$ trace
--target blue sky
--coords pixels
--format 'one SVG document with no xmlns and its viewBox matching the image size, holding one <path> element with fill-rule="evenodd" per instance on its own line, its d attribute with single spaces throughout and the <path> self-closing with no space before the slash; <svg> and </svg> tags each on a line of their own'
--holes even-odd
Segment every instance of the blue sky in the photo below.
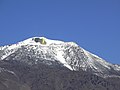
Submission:
<svg viewBox="0 0 120 90">
<path fill-rule="evenodd" d="M 0 45 L 12 44 L 30 37 L 37 36 L 43 36 L 47 37 L 51 39 L 57 39 L 67 41 L 73 41 L 77 43 L 82 47 L 91 52 L 105 59 L 110 62 L 118 64 L 120 64 L 120 0 L 0 0 Z"/>
</svg>

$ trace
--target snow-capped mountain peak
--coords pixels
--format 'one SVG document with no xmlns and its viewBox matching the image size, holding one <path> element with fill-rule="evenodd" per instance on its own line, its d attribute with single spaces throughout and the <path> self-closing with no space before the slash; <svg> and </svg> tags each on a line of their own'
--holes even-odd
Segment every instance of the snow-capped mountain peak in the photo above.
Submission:
<svg viewBox="0 0 120 90">
<path fill-rule="evenodd" d="M 65 66 L 71 70 L 73 70 L 67 63 L 63 57 L 64 51 L 63 53 L 62 48 L 65 46 L 62 44 L 65 44 L 65 42 L 57 40 L 54 40 L 48 39 L 44 37 L 33 37 L 28 39 L 27 39 L 23 41 L 16 43 L 18 44 L 9 45 L 1 47 L 0 48 L 1 53 L 3 51 L 4 51 L 0 57 L 1 60 L 8 59 L 6 58 L 13 54 L 18 50 L 23 47 L 28 48 L 26 49 L 28 54 L 29 53 L 30 53 L 31 50 L 35 51 L 37 55 L 36 55 L 36 58 L 40 58 L 50 60 L 54 59 L 52 60 L 57 60 Z M 75 43 L 71 42 L 66 42 L 72 45 L 74 45 L 72 44 L 76 45 Z M 44 55 L 49 54 L 50 58 L 49 58 L 46 56 Z M 43 53 L 43 55 L 39 56 L 38 55 L 39 54 L 40 54 Z M 32 56 L 33 55 L 29 56 L 32 57 Z M 14 59 L 16 59 L 15 57 Z M 37 59 L 36 61 L 38 61 Z"/>
<path fill-rule="evenodd" d="M 46 46 L 47 46 L 51 44 L 60 44 L 65 42 L 61 41 L 48 39 L 44 37 L 34 37 L 27 39 L 21 42 L 19 42 L 19 44 L 26 45 L 26 44 L 31 45 L 42 45 L 39 40 L 45 40 L 46 44 L 43 45 Z M 38 40 L 38 41 L 37 42 L 37 40 Z"/>
<path fill-rule="evenodd" d="M 107 62 L 101 58 L 85 50 L 77 45 L 76 43 L 72 42 L 65 42 L 57 40 L 51 40 L 44 37 L 34 37 L 27 39 L 23 41 L 19 42 L 16 44 L 4 46 L 0 47 L 0 59 L 3 60 L 16 60 L 18 61 L 27 63 L 31 65 L 34 64 L 43 63 L 49 65 L 57 65 L 63 66 L 71 70 L 79 71 L 81 69 L 85 71 L 89 71 L 94 73 L 97 74 L 99 73 L 99 75 L 114 75 L 116 72 L 120 72 L 120 66 L 111 64 Z M 112 69 L 113 71 L 111 71 Z M 112 72 L 112 74 L 110 73 Z"/>
</svg>

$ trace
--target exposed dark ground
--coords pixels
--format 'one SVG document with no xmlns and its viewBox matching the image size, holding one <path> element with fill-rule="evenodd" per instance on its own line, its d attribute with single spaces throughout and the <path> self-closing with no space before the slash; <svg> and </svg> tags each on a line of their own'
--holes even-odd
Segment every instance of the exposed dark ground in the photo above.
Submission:
<svg viewBox="0 0 120 90">
<path fill-rule="evenodd" d="M 11 60 L 7 61 L 3 60 L 5 61 L 0 61 L 0 90 L 120 90 L 120 78 L 116 77 L 110 78 L 103 78 L 93 74 L 86 72 L 82 71 L 71 71 L 64 67 L 54 67 L 42 64 L 30 65 L 17 61 L 15 61 Z"/>
</svg>

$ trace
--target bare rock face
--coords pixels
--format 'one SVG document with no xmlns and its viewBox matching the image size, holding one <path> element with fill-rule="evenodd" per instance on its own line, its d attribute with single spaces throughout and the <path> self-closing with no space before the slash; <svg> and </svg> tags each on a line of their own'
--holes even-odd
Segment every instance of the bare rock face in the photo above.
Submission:
<svg viewBox="0 0 120 90">
<path fill-rule="evenodd" d="M 8 69 L 5 71 L 1 71 L 0 76 L 0 86 L 1 90 L 119 90 L 120 88 L 120 78 L 118 77 L 111 77 L 103 78 L 98 76 L 91 73 L 86 72 L 81 69 L 80 71 L 71 71 L 65 67 L 54 67 L 42 64 L 32 65 L 33 66 L 16 61 L 4 61 L 0 62 L 0 67 Z"/>
<path fill-rule="evenodd" d="M 0 68 L 0 90 L 30 90 L 30 87 L 27 85 L 25 84 L 21 84 L 23 83 L 19 82 L 19 77 L 12 71 L 6 70 L 8 69 Z"/>
<path fill-rule="evenodd" d="M 42 37 L 33 37 L 21 42 L 19 42 L 16 44 L 4 46 L 0 47 L 0 90 L 120 90 L 120 66 L 118 65 L 114 65 L 110 63 L 107 62 L 101 58 L 85 50 L 77 45 L 76 43 L 72 42 L 66 42 L 54 40 L 52 40 Z"/>
</svg>

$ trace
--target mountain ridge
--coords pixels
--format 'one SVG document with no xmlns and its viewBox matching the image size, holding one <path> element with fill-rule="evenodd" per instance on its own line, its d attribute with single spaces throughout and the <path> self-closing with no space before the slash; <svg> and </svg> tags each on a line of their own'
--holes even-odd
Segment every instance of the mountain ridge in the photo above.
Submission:
<svg viewBox="0 0 120 90">
<path fill-rule="evenodd" d="M 91 53 L 80 47 L 80 46 L 73 42 L 67 42 L 52 40 L 48 39 L 44 37 L 33 37 L 17 43 L 16 44 L 8 45 L 0 47 L 0 90 L 120 90 L 120 66 L 118 65 L 114 65 Z"/>
<path fill-rule="evenodd" d="M 120 72 L 120 66 L 118 65 L 114 65 L 110 63 L 107 62 L 101 58 L 85 50 L 75 43 L 73 42 L 66 42 L 55 40 L 51 40 L 44 37 L 34 37 L 27 39 L 23 41 L 19 42 L 16 44 L 9 45 L 2 47 L 0 47 L 0 59 L 3 60 L 10 60 L 8 59 L 15 60 L 22 60 L 22 58 L 29 58 L 28 62 L 27 60 L 23 62 L 27 62 L 30 64 L 34 63 L 35 64 L 38 62 L 44 63 L 49 65 L 52 64 L 51 61 L 59 62 L 56 64 L 59 65 L 64 66 L 73 71 L 79 71 L 79 69 L 81 69 L 85 71 L 93 72 L 95 74 L 103 77 L 110 76 L 120 76 L 120 74 L 115 74 L 119 72 Z M 30 61 L 31 58 L 32 59 L 35 61 Z M 42 60 L 42 61 L 40 60 L 41 58 Z"/>
</svg>

